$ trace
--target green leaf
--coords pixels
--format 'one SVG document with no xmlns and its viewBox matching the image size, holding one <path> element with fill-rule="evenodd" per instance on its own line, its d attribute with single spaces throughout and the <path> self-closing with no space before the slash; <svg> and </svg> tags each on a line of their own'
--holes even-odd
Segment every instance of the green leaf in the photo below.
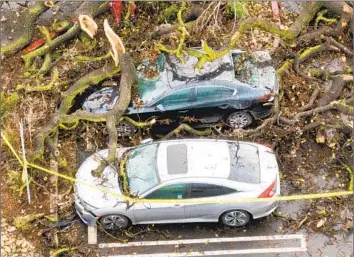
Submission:
<svg viewBox="0 0 354 257">
<path fill-rule="evenodd" d="M 226 11 L 229 15 L 234 17 L 236 12 L 236 18 L 242 18 L 248 15 L 247 7 L 247 3 L 245 2 L 234 1 L 232 2 L 228 2 L 226 7 Z"/>
</svg>

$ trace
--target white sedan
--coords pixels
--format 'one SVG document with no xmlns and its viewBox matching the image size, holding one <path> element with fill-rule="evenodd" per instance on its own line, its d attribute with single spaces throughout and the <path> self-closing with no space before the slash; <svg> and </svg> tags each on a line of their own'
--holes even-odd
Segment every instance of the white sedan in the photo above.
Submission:
<svg viewBox="0 0 354 257">
<path fill-rule="evenodd" d="M 263 145 L 248 142 L 207 139 L 186 139 L 154 142 L 131 148 L 120 148 L 117 152 L 119 161 L 124 160 L 124 176 L 120 169 L 121 165 L 106 167 L 100 178 L 93 176 L 92 172 L 108 154 L 108 149 L 99 151 L 84 161 L 76 175 L 78 181 L 75 187 L 75 201 L 77 212 L 84 222 L 92 225 L 98 222 L 107 230 L 114 230 L 124 228 L 136 224 L 173 223 L 202 222 L 220 222 L 225 225 L 235 227 L 246 225 L 249 221 L 271 214 L 277 207 L 277 201 L 247 203 L 232 202 L 237 199 L 260 198 L 270 198 L 280 195 L 280 186 L 278 165 L 274 154 L 271 149 Z M 130 203 L 122 195 L 140 199 L 140 202 Z M 165 199 L 172 200 L 167 202 L 149 201 Z M 100 187 L 105 190 L 98 190 L 88 185 Z"/>
</svg>

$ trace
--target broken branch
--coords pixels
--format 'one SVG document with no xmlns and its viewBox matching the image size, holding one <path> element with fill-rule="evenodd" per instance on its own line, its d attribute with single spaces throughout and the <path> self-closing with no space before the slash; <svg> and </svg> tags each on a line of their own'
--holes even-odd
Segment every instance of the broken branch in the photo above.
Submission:
<svg viewBox="0 0 354 257">
<path fill-rule="evenodd" d="M 211 129 L 208 129 L 201 131 L 194 129 L 190 126 L 184 123 L 181 123 L 177 128 L 170 132 L 162 138 L 162 140 L 166 140 L 170 138 L 175 135 L 177 135 L 182 131 L 186 131 L 196 136 L 204 136 L 209 135 L 213 132 L 212 131 Z"/>
<path fill-rule="evenodd" d="M 2 47 L 1 48 L 1 54 L 4 56 L 8 56 L 6 55 L 12 54 L 22 49 L 31 42 L 35 29 L 35 23 L 38 17 L 48 9 L 48 7 L 43 3 L 45 2 L 37 2 L 31 7 L 25 10 L 20 14 L 23 21 L 23 24 L 21 28 L 19 28 L 21 31 L 21 36 L 16 40 L 12 43 L 9 44 Z"/>
</svg>

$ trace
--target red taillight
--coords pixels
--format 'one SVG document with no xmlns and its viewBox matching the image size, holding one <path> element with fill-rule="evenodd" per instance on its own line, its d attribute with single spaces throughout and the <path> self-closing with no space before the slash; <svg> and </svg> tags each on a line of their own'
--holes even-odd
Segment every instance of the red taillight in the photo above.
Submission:
<svg viewBox="0 0 354 257">
<path fill-rule="evenodd" d="M 272 90 L 271 89 L 270 93 L 269 93 L 257 98 L 257 100 L 262 101 L 273 101 L 274 99 L 274 91 Z"/>
<path fill-rule="evenodd" d="M 267 198 L 271 197 L 275 194 L 277 186 L 277 182 L 276 178 L 268 188 L 266 188 L 266 189 L 262 194 L 257 197 L 259 198 Z"/>
<path fill-rule="evenodd" d="M 272 96 L 271 94 L 267 94 L 262 96 L 258 98 L 256 99 L 260 101 L 265 101 L 269 100 Z"/>
</svg>

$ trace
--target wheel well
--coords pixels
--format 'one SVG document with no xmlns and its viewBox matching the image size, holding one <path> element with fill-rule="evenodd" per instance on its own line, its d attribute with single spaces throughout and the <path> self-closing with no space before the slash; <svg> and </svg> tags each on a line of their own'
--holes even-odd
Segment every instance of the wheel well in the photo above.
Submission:
<svg viewBox="0 0 354 257">
<path fill-rule="evenodd" d="M 236 110 L 238 109 L 234 109 L 232 110 L 226 114 L 224 119 L 227 123 L 229 116 L 233 113 L 240 112 L 244 112 L 249 114 L 251 116 L 252 120 L 253 123 L 256 119 L 255 116 L 254 116 L 252 111 L 249 109 L 242 109 Z"/>
<path fill-rule="evenodd" d="M 118 213 L 109 213 L 102 215 L 98 220 L 100 223 L 101 219 L 102 219 L 106 216 L 111 215 L 119 215 L 125 217 L 128 221 L 128 226 L 132 225 L 132 222 L 130 218 L 125 215 Z"/>
<path fill-rule="evenodd" d="M 252 213 L 251 213 L 248 211 L 240 209 L 229 209 L 231 210 L 227 210 L 222 213 L 219 217 L 219 222 L 221 222 L 221 217 L 226 213 L 230 211 L 235 211 L 236 210 L 243 211 L 249 214 L 250 216 L 250 221 L 253 220 L 253 216 Z"/>
</svg>

